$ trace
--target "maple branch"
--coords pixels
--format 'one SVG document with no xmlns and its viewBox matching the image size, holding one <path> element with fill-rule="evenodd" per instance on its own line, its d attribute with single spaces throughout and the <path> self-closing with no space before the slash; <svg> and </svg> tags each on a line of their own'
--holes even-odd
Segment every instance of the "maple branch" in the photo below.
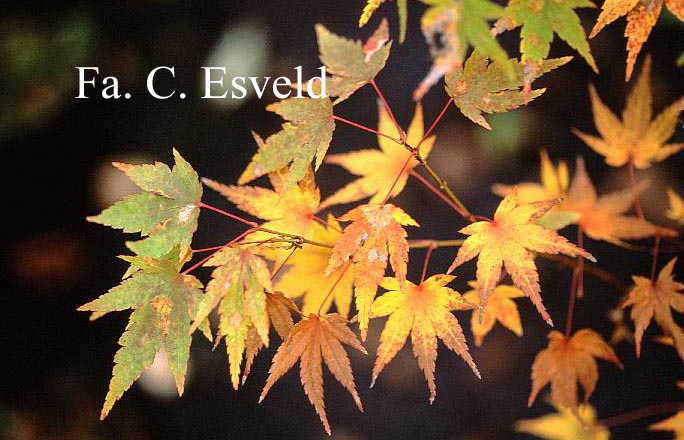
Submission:
<svg viewBox="0 0 684 440">
<path fill-rule="evenodd" d="M 619 292 L 625 292 L 630 288 L 627 284 L 612 273 L 601 268 L 596 265 L 588 263 L 585 260 L 583 271 L 586 273 L 604 282 Z M 550 261 L 553 261 L 573 269 L 578 265 L 578 261 L 575 259 L 561 255 L 538 253 L 539 256 Z"/>
<path fill-rule="evenodd" d="M 447 240 L 408 240 L 409 248 L 414 249 L 427 248 L 431 247 L 435 249 L 442 247 L 457 247 L 462 245 L 464 241 L 463 239 Z"/>
<path fill-rule="evenodd" d="M 684 402 L 668 402 L 666 403 L 660 403 L 630 411 L 614 416 L 603 419 L 597 421 L 597 423 L 608 429 L 651 416 L 666 413 L 676 412 L 684 410 Z"/>
<path fill-rule="evenodd" d="M 577 264 L 574 268 L 571 282 L 570 293 L 565 330 L 565 336 L 567 339 L 570 335 L 572 330 L 572 324 L 574 316 L 574 312 L 576 297 L 582 297 L 583 295 L 583 284 L 583 276 L 584 260 L 581 255 L 577 257 L 578 259 Z M 579 248 L 583 248 L 583 230 L 581 226 L 579 226 L 577 232 L 577 245 Z"/>
<path fill-rule="evenodd" d="M 344 276 L 346 272 L 351 265 L 351 260 L 348 260 L 345 265 L 340 274 L 323 299 L 323 301 L 321 302 L 317 311 L 317 315 L 321 316 L 320 315 L 322 311 L 323 305 L 327 302 L 331 295 L 334 290 Z"/>
<path fill-rule="evenodd" d="M 399 141 L 403 144 L 406 140 L 406 134 L 397 121 L 393 112 L 387 101 L 377 85 L 375 79 L 371 79 L 370 83 L 381 101 L 384 107 L 387 111 L 389 116 L 396 128 L 399 135 Z"/>
<path fill-rule="evenodd" d="M 476 217 L 470 213 L 455 195 L 449 188 L 444 179 L 439 176 L 425 161 L 422 161 L 423 166 L 433 179 L 440 185 L 439 189 L 432 184 L 423 176 L 413 170 L 410 171 L 410 175 L 418 179 L 421 183 L 438 196 L 461 216 L 471 222 L 476 222 Z"/>
</svg>

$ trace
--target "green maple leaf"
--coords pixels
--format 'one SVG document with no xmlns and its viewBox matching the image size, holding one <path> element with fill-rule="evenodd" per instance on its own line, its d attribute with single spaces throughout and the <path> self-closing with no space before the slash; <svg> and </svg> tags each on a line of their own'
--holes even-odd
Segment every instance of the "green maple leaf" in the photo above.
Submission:
<svg viewBox="0 0 684 440">
<path fill-rule="evenodd" d="M 280 131 L 263 140 L 258 135 L 253 134 L 258 145 L 258 150 L 238 180 L 238 184 L 242 185 L 264 175 L 289 166 L 290 172 L 284 184 L 286 189 L 305 177 L 308 168 L 315 158 L 315 170 L 320 166 L 330 144 L 335 127 L 332 103 L 329 98 L 289 98 L 267 106 L 267 110 L 277 113 L 286 120 Z"/>
<path fill-rule="evenodd" d="M 79 311 L 93 311 L 92 319 L 96 319 L 109 312 L 133 309 L 126 328 L 119 341 L 120 348 L 115 355 L 112 377 L 101 413 L 101 419 L 106 418 L 113 406 L 151 364 L 160 350 L 165 348 L 167 358 L 179 395 L 183 394 L 191 343 L 191 317 L 201 298 L 201 284 L 195 277 L 179 274 L 178 269 L 181 263 L 177 260 L 178 252 L 175 247 L 169 254 L 159 259 L 148 257 L 120 257 L 131 263 L 134 269 L 130 271 L 132 275 L 100 297 L 79 307 Z M 208 322 L 202 322 L 203 332 L 208 328 Z"/>
<path fill-rule="evenodd" d="M 445 78 L 447 92 L 462 113 L 474 122 L 488 129 L 492 129 L 481 113 L 501 113 L 517 108 L 542 94 L 546 89 L 531 90 L 527 99 L 524 92 L 519 89 L 524 85 L 526 71 L 522 64 L 512 59 L 508 61 L 514 65 L 514 76 L 507 75 L 505 67 L 497 61 L 490 62 L 488 58 L 476 50 L 470 55 L 463 68 L 457 68 Z M 570 61 L 573 57 L 564 57 L 544 61 L 537 72 L 535 78 Z"/>
<path fill-rule="evenodd" d="M 127 247 L 138 255 L 160 257 L 169 252 L 172 248 L 177 247 L 180 255 L 184 255 L 189 250 L 193 235 L 197 228 L 197 221 L 199 214 L 199 204 L 202 194 L 202 187 L 196 172 L 174 148 L 175 166 L 171 169 L 163 163 L 135 165 L 115 162 L 113 165 L 125 173 L 142 191 L 127 197 L 102 211 L 99 215 L 86 217 L 88 221 L 120 229 L 127 233 L 140 232 L 144 239 L 126 242 Z"/>
<path fill-rule="evenodd" d="M 197 306 L 192 331 L 200 323 L 204 322 L 212 311 L 218 306 L 219 318 L 219 330 L 217 342 L 225 336 L 231 376 L 234 388 L 238 386 L 238 378 L 248 335 L 249 328 L 253 325 L 263 345 L 267 347 L 269 343 L 269 321 L 265 293 L 273 291 L 269 270 L 266 262 L 249 248 L 230 246 L 219 251 L 203 265 L 216 267 L 213 271 L 204 296 Z"/>
<path fill-rule="evenodd" d="M 384 21 L 365 45 L 361 41 L 348 39 L 337 35 L 331 32 L 321 24 L 317 24 L 315 28 L 318 41 L 320 61 L 325 65 L 327 74 L 332 74 L 326 80 L 327 94 L 338 98 L 333 102 L 336 104 L 346 99 L 359 89 L 370 82 L 384 67 L 389 55 L 391 47 L 391 42 L 386 42 L 389 35 L 383 35 L 383 27 L 387 25 Z"/>
<path fill-rule="evenodd" d="M 495 32 L 501 32 L 514 29 L 521 26 L 520 37 L 521 37 L 520 50 L 522 56 L 521 60 L 525 67 L 525 90 L 529 91 L 531 82 L 538 76 L 537 72 L 542 68 L 542 63 L 548 56 L 555 33 L 582 56 L 594 72 L 598 73 L 598 68 L 590 50 L 585 31 L 574 8 L 595 7 L 594 3 L 588 0 L 510 0 L 504 11 L 502 16 L 495 24 Z"/>
</svg>

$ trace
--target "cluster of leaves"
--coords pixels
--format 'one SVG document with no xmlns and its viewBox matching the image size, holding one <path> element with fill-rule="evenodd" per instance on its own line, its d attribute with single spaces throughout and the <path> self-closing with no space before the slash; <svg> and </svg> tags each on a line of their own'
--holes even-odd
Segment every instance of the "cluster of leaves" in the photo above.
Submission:
<svg viewBox="0 0 684 440">
<path fill-rule="evenodd" d="M 345 345 L 364 353 L 370 320 L 385 319 L 372 373 L 372 384 L 410 338 L 413 353 L 428 385 L 430 403 L 436 398 L 435 367 L 439 341 L 463 359 L 477 377 L 481 377 L 456 313 L 470 313 L 470 328 L 478 347 L 497 321 L 521 337 L 522 326 L 515 299 L 529 297 L 545 323 L 554 324 L 543 303 L 535 258 L 563 254 L 574 267 L 569 308 L 572 312 L 575 297 L 583 295 L 583 268 L 597 260 L 583 247 L 583 236 L 628 248 L 632 240 L 653 239 L 654 269 L 649 278 L 637 274 L 619 307 L 631 309 L 636 357 L 640 354 L 644 332 L 653 319 L 684 362 L 684 331 L 673 312 L 684 313 L 684 284 L 674 281 L 674 257 L 655 275 L 660 240 L 674 240 L 679 233 L 645 219 L 638 196 L 649 183 L 635 181 L 628 189 L 599 196 L 579 155 L 572 178 L 565 162 L 554 165 L 545 149 L 541 154 L 541 183 L 495 184 L 492 188 L 502 199 L 491 219 L 471 213 L 427 160 L 436 143 L 431 131 L 452 104 L 470 121 L 491 130 L 483 114 L 506 112 L 528 104 L 545 91 L 531 87 L 533 80 L 569 62 L 572 57 L 547 59 L 555 33 L 599 72 L 575 8 L 594 7 L 588 0 L 510 0 L 505 8 L 487 0 L 424 0 L 428 6 L 420 22 L 435 64 L 415 91 L 416 109 L 407 131 L 400 126 L 375 80 L 391 54 L 392 42 L 386 17 L 365 43 L 338 36 L 319 24 L 316 28 L 320 59 L 327 69 L 328 97 L 319 98 L 289 98 L 265 107 L 285 120 L 279 131 L 264 138 L 254 132 L 257 151 L 234 186 L 199 176 L 175 149 L 173 168 L 161 163 L 138 165 L 115 163 L 141 190 L 88 219 L 142 237 L 125 243 L 133 255 L 120 257 L 130 264 L 120 284 L 78 310 L 91 312 L 94 319 L 112 311 L 133 310 L 121 340 L 101 417 L 106 417 L 114 405 L 164 348 L 180 394 L 182 395 L 193 333 L 198 330 L 217 347 L 225 339 L 232 385 L 236 390 L 248 377 L 255 357 L 272 342 L 271 328 L 281 340 L 259 400 L 299 361 L 302 386 L 328 434 L 331 430 L 324 406 L 323 363 L 351 395 L 359 410 L 363 409 Z M 550 398 L 559 413 L 532 421 L 521 421 L 517 429 L 547 438 L 559 438 L 558 430 L 583 433 L 562 438 L 609 439 L 610 431 L 595 420 L 595 411 L 588 403 L 599 377 L 597 357 L 623 368 L 611 345 L 597 331 L 584 327 L 573 332 L 570 312 L 565 332 L 550 331 L 549 344 L 532 362 L 529 406 L 550 383 Z M 678 100 L 652 119 L 651 62 L 648 56 L 619 119 L 589 87 L 598 137 L 575 130 L 576 135 L 613 167 L 647 168 L 681 151 L 684 145 L 667 143 L 674 133 L 684 98 Z M 409 178 L 415 178 L 444 201 L 464 224 L 453 241 L 409 240 L 409 230 L 420 225 L 409 213 L 389 201 L 401 193 Z M 638 14 L 657 15 L 663 2 L 605 1 L 592 36 L 621 15 L 628 15 L 628 79 L 636 56 L 652 24 Z M 227 243 L 208 250 L 191 248 L 201 209 L 215 212 L 245 225 L 245 231 Z M 338 116 L 336 107 L 367 85 L 378 94 L 378 125 L 376 130 Z M 327 155 L 336 125 L 342 123 L 376 133 L 379 148 Z M 358 178 L 322 200 L 315 174 L 323 164 L 341 166 Z M 442 78 L 449 102 L 426 131 L 420 99 Z M 429 254 L 439 246 L 458 246 L 451 266 L 427 278 Z M 456 270 L 476 258 L 476 277 L 464 295 L 450 287 Z M 410 248 L 428 248 L 422 275 L 415 283 L 407 278 Z M 520 26 L 520 59 L 509 57 L 495 37 Z M 203 186 L 223 195 L 232 206 L 257 220 L 202 203 Z M 669 189 L 669 218 L 684 225 L 684 203 L 678 192 Z M 398 0 L 400 43 L 405 40 L 408 8 L 406 0 Z M 369 0 L 358 21 L 364 27 L 384 1 Z M 683 411 L 651 428 L 672 430 L 684 415 Z M 201 266 L 213 268 L 208 281 L 201 281 L 190 273 Z M 560 231 L 573 225 L 578 229 L 578 243 L 572 243 Z M 664 2 L 680 19 L 684 8 L 679 0 Z M 335 217 L 329 208 L 349 204 L 345 214 Z M 271 187 L 250 184 L 266 177 Z M 195 260 L 204 251 L 210 256 Z M 359 337 L 352 329 L 358 323 Z"/>
</svg>

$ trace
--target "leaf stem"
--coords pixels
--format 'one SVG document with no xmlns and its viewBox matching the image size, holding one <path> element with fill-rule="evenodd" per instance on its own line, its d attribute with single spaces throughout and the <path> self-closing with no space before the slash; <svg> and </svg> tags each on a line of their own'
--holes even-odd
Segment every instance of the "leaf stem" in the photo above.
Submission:
<svg viewBox="0 0 684 440">
<path fill-rule="evenodd" d="M 374 79 L 370 79 L 370 83 L 378 96 L 384 107 L 387 111 L 399 135 L 399 143 L 405 143 L 406 139 L 406 134 L 397 121 L 395 116 L 392 110 L 383 94 Z"/>
<path fill-rule="evenodd" d="M 258 228 L 258 224 L 255 222 L 249 221 L 241 217 L 236 215 L 204 203 L 198 201 L 197 206 L 201 208 L 205 208 L 216 212 L 220 214 L 225 216 L 243 223 L 253 228 Z"/>
<path fill-rule="evenodd" d="M 422 271 L 421 276 L 420 283 L 422 284 L 425 279 L 427 272 L 428 265 L 433 251 L 436 247 L 435 243 L 433 241 L 427 248 L 426 256 L 425 257 Z"/>
<path fill-rule="evenodd" d="M 386 134 L 380 132 L 374 129 L 358 123 L 349 120 L 333 114 L 333 119 L 365 131 L 367 131 L 386 138 L 390 140 L 399 144 L 404 144 L 401 140 Z"/>
<path fill-rule="evenodd" d="M 583 271 L 584 261 L 582 256 L 578 256 L 578 264 L 574 267 L 572 277 L 570 291 L 570 295 L 567 314 L 565 332 L 565 337 L 568 338 L 571 334 L 574 315 L 575 302 L 577 296 L 582 296 L 578 293 L 583 290 Z M 577 232 L 577 246 L 581 248 L 583 247 L 583 230 L 580 225 Z"/>
<path fill-rule="evenodd" d="M 332 294 L 332 293 L 339 283 L 344 276 L 346 272 L 351 265 L 351 260 L 348 260 L 345 265 L 340 274 L 336 280 L 327 293 L 322 302 L 321 302 L 317 311 L 317 316 L 321 314 L 323 306 L 328 300 Z"/>
<path fill-rule="evenodd" d="M 235 243 L 256 230 L 253 228 L 249 228 L 222 246 L 217 247 L 216 250 L 209 255 L 203 258 L 188 268 L 181 272 L 182 275 L 186 275 L 201 266 L 207 261 L 215 255 L 218 251 L 231 245 Z"/>
<path fill-rule="evenodd" d="M 660 234 L 656 233 L 654 247 L 652 251 L 652 255 L 653 255 L 651 268 L 650 279 L 652 284 L 655 284 L 656 273 L 657 267 L 657 263 L 658 257 L 661 238 Z"/>
<path fill-rule="evenodd" d="M 441 191 L 426 179 L 426 178 L 412 169 L 409 174 L 419 180 L 422 184 L 439 197 L 460 215 L 464 218 L 471 222 L 477 221 L 476 217 L 470 213 L 455 195 L 450 190 L 442 178 L 437 175 L 429 166 L 427 167 L 423 166 L 433 179 L 440 184 Z"/>
<path fill-rule="evenodd" d="M 454 98 L 450 98 L 444 106 L 439 114 L 425 133 L 416 146 L 415 148 L 416 152 L 422 144 L 425 139 L 430 135 L 437 124 L 443 117 L 446 112 L 452 103 Z"/>
<path fill-rule="evenodd" d="M 409 248 L 414 249 L 428 248 L 430 247 L 434 248 L 453 247 L 457 247 L 463 244 L 464 240 L 460 239 L 450 240 L 434 240 L 427 239 L 423 240 L 408 240 Z"/>
</svg>

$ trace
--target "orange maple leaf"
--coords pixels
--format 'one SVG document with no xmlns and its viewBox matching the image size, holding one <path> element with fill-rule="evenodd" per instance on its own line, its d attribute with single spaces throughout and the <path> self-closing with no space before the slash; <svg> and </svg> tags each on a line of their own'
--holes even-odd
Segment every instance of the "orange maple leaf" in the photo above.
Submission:
<svg viewBox="0 0 684 440">
<path fill-rule="evenodd" d="M 478 378 L 482 378 L 469 352 L 461 326 L 455 316 L 451 312 L 452 308 L 463 310 L 473 308 L 457 292 L 447 286 L 456 276 L 446 275 L 434 275 L 418 285 L 406 281 L 402 286 L 396 278 L 390 277 L 384 279 L 381 286 L 388 291 L 374 301 L 371 308 L 371 317 L 380 317 L 389 315 L 381 334 L 375 365 L 373 370 L 371 388 L 375 383 L 378 375 L 402 348 L 410 333 L 413 353 L 424 373 L 430 392 L 430 404 L 434 401 L 436 394 L 436 387 L 434 374 L 437 355 L 438 337 L 451 350 L 463 358 Z"/>
<path fill-rule="evenodd" d="M 539 276 L 534 261 L 534 252 L 553 254 L 561 253 L 574 257 L 580 255 L 594 262 L 594 257 L 555 232 L 533 223 L 561 201 L 557 199 L 521 204 L 517 204 L 517 191 L 514 190 L 504 197 L 495 212 L 493 221 L 479 221 L 462 228 L 459 232 L 469 236 L 460 248 L 448 271 L 450 273 L 457 267 L 479 255 L 476 274 L 480 304 L 482 308 L 486 307 L 489 296 L 502 277 L 502 269 L 504 265 L 515 285 L 521 289 L 524 294 L 530 298 L 545 321 L 552 325 L 552 321 L 543 304 L 540 294 Z"/>
<path fill-rule="evenodd" d="M 626 246 L 625 240 L 646 238 L 658 234 L 670 236 L 678 235 L 674 230 L 659 227 L 644 219 L 634 216 L 624 214 L 634 204 L 634 191 L 630 188 L 599 196 L 586 170 L 583 158 L 578 156 L 574 176 L 568 192 L 567 198 L 563 203 L 563 209 L 576 212 L 579 216 L 577 223 L 587 235 L 593 239 L 606 241 L 621 246 Z M 646 180 L 637 185 L 636 193 L 641 193 L 648 184 Z"/>
<path fill-rule="evenodd" d="M 327 156 L 325 162 L 342 166 L 352 173 L 361 177 L 353 181 L 322 202 L 321 209 L 333 205 L 354 202 L 370 196 L 369 204 L 381 204 L 387 194 L 387 189 L 397 180 L 389 197 L 395 197 L 404 189 L 410 173 L 420 163 L 415 158 L 411 158 L 412 153 L 397 143 L 383 136 L 378 136 L 378 142 L 380 149 L 370 149 L 355 151 L 349 153 Z M 411 123 L 407 131 L 406 144 L 414 147 L 418 145 L 424 134 L 422 105 L 418 103 Z M 378 132 L 388 135 L 396 133 L 396 129 L 388 112 L 383 104 L 378 103 L 379 111 Z M 420 147 L 420 153 L 423 158 L 427 157 L 432 149 L 436 137 L 430 136 L 424 140 Z"/>
<path fill-rule="evenodd" d="M 632 307 L 630 315 L 635 324 L 636 356 L 640 357 L 641 343 L 644 332 L 654 318 L 665 334 L 671 336 L 679 356 L 684 360 L 684 331 L 675 321 L 672 315 L 671 308 L 680 313 L 684 313 L 684 283 L 675 282 L 672 274 L 677 258 L 675 257 L 662 268 L 656 280 L 653 282 L 648 278 L 640 276 L 633 276 L 634 287 L 629 291 L 627 298 L 622 307 Z"/>
<path fill-rule="evenodd" d="M 305 392 L 329 435 L 331 431 L 325 410 L 324 399 L 322 361 L 324 361 L 331 373 L 351 394 L 359 410 L 363 411 L 362 404 L 357 392 L 349 359 L 342 343 L 354 348 L 365 354 L 368 354 L 356 336 L 347 326 L 348 321 L 336 312 L 321 316 L 312 314 L 298 322 L 292 329 L 287 338 L 279 347 L 273 358 L 268 377 L 259 399 L 259 403 L 264 399 L 275 382 L 294 366 L 296 362 L 300 359 L 300 378 Z"/>
<path fill-rule="evenodd" d="M 637 168 L 642 169 L 650 167 L 654 162 L 659 162 L 684 148 L 684 143 L 667 144 L 666 141 L 674 134 L 680 112 L 684 107 L 684 97 L 681 97 L 663 110 L 652 121 L 651 57 L 647 56 L 640 74 L 626 101 L 621 120 L 601 101 L 593 84 L 589 87 L 595 126 L 601 137 L 592 136 L 576 129 L 572 131 L 597 153 L 605 157 L 605 161 L 608 165 L 619 167 L 631 162 Z"/>
<path fill-rule="evenodd" d="M 520 337 L 523 333 L 522 325 L 519 312 L 516 303 L 512 300 L 526 295 L 516 287 L 508 285 L 498 285 L 492 291 L 485 309 L 474 308 L 471 320 L 471 330 L 475 339 L 475 346 L 481 346 L 484 338 L 492 329 L 496 323 L 498 321 L 507 328 Z M 471 281 L 467 284 L 473 289 L 464 294 L 464 298 L 470 302 L 479 302 L 479 297 L 476 281 Z"/>
<path fill-rule="evenodd" d="M 354 292 L 362 340 L 366 340 L 370 309 L 379 284 L 383 280 L 388 260 L 395 275 L 402 285 L 406 279 L 409 246 L 406 238 L 407 234 L 402 225 L 419 226 L 417 222 L 401 209 L 391 204 L 378 205 L 364 204 L 353 209 L 339 218 L 340 221 L 352 221 L 343 231 L 332 252 L 324 276 L 328 276 L 351 258 L 354 264 Z"/>
<path fill-rule="evenodd" d="M 291 298 L 303 297 L 302 310 L 303 314 L 315 313 L 320 309 L 322 314 L 328 312 L 334 302 L 338 313 L 345 317 L 349 314 L 353 292 L 354 269 L 338 268 L 327 276 L 323 276 L 335 244 L 341 236 L 341 227 L 333 216 L 329 214 L 326 226 L 316 222 L 313 226 L 313 240 L 322 244 L 329 245 L 329 248 L 315 245 L 306 245 L 299 249 L 287 260 L 286 267 L 274 281 L 275 289 L 283 291 L 285 295 Z"/>
<path fill-rule="evenodd" d="M 667 7 L 679 20 L 684 21 L 684 0 L 605 0 L 602 6 L 602 10 L 588 38 L 596 36 L 603 28 L 619 18 L 626 15 L 627 19 L 627 24 L 624 31 L 624 35 L 627 39 L 627 47 L 628 55 L 626 63 L 626 81 L 630 80 L 637 57 L 643 45 L 648 39 L 652 29 L 658 21 L 664 2 Z"/>
<path fill-rule="evenodd" d="M 660 421 L 656 423 L 649 425 L 648 429 L 651 431 L 667 431 L 672 432 L 675 436 L 672 440 L 680 440 L 684 439 L 684 409 L 683 411 L 679 411 L 674 415 L 666 419 Z"/>
<path fill-rule="evenodd" d="M 532 383 L 532 390 L 528 400 L 528 407 L 533 404 L 538 394 L 547 384 L 551 383 L 551 401 L 555 404 L 576 411 L 579 405 L 577 381 L 582 385 L 584 397 L 583 401 L 586 405 L 594 389 L 599 376 L 598 366 L 594 357 L 609 361 L 622 368 L 622 363 L 608 343 L 597 333 L 590 329 L 581 329 L 571 336 L 566 336 L 558 331 L 551 331 L 548 336 L 549 342 L 548 347 L 537 354 L 533 362 L 531 375 Z"/>
<path fill-rule="evenodd" d="M 290 311 L 301 313 L 295 303 L 278 291 L 274 293 L 267 293 L 266 298 L 266 309 L 270 324 L 282 340 L 286 339 L 294 324 Z M 244 384 L 251 371 L 254 359 L 260 350 L 265 347 L 255 327 L 253 325 L 248 328 L 245 343 L 244 356 L 245 360 L 245 364 L 242 377 L 242 383 Z"/>
</svg>

